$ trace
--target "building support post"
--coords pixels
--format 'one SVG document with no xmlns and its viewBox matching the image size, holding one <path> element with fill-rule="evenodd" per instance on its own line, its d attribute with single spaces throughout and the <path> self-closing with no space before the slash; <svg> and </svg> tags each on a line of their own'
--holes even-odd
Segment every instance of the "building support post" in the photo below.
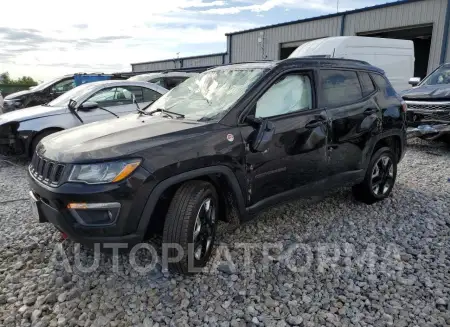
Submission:
<svg viewBox="0 0 450 327">
<path fill-rule="evenodd" d="M 340 32 L 340 36 L 344 36 L 345 30 L 345 24 L 346 18 L 346 14 L 343 14 L 341 17 L 341 23 Z"/>
<path fill-rule="evenodd" d="M 440 63 L 441 64 L 445 63 L 447 54 L 448 40 L 448 39 L 450 35 L 450 0 L 448 0 L 447 3 L 446 13 L 445 20 L 444 29 L 441 52 Z"/>
</svg>

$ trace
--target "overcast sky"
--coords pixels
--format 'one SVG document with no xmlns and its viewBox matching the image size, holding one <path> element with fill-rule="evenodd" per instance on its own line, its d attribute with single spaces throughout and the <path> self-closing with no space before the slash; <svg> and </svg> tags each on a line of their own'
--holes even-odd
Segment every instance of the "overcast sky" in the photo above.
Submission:
<svg viewBox="0 0 450 327">
<path fill-rule="evenodd" d="M 226 51 L 226 40 L 225 33 L 261 26 L 336 12 L 336 0 L 156 0 L 129 0 L 125 1 L 111 0 L 80 0 L 74 1 L 36 0 L 8 1 L 1 2 L 0 37 L 0 73 L 8 70 L 13 77 L 28 75 L 40 80 L 46 80 L 63 74 L 77 72 L 108 72 L 131 71 L 130 63 L 172 58 L 179 52 L 181 56 L 198 55 Z M 340 0 L 340 11 L 368 6 L 385 2 L 388 0 Z"/>
</svg>

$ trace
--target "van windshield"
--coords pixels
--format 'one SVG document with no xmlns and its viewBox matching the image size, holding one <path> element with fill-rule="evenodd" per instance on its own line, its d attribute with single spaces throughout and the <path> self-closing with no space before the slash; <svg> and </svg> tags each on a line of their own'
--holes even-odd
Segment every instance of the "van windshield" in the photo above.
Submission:
<svg viewBox="0 0 450 327">
<path fill-rule="evenodd" d="M 233 69 L 227 68 L 208 71 L 188 79 L 164 95 L 151 105 L 147 110 L 148 112 L 159 109 L 166 110 L 182 114 L 189 118 L 199 120 L 217 120 L 223 117 L 231 106 L 242 96 L 265 71 L 263 68 L 247 69 Z"/>
<path fill-rule="evenodd" d="M 435 85 L 450 84 L 450 64 L 445 64 L 440 67 L 427 77 L 420 85 Z"/>
</svg>

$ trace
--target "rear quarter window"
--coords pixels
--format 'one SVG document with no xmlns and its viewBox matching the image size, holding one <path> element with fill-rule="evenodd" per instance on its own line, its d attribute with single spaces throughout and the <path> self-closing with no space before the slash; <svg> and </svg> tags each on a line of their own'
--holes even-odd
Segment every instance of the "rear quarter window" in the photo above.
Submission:
<svg viewBox="0 0 450 327">
<path fill-rule="evenodd" d="M 332 70 L 320 70 L 320 86 L 322 94 L 320 101 L 322 106 L 327 107 L 337 107 L 357 102 L 363 98 L 361 86 L 356 71 Z"/>
<path fill-rule="evenodd" d="M 363 96 L 366 96 L 370 94 L 375 91 L 375 87 L 372 80 L 367 72 L 361 72 L 359 73 L 362 90 Z"/>
<path fill-rule="evenodd" d="M 395 97 L 393 98 L 398 98 L 398 96 L 395 90 L 387 79 L 387 78 L 378 74 L 371 74 L 372 77 L 375 82 L 379 88 L 386 98 L 390 98 Z"/>
</svg>

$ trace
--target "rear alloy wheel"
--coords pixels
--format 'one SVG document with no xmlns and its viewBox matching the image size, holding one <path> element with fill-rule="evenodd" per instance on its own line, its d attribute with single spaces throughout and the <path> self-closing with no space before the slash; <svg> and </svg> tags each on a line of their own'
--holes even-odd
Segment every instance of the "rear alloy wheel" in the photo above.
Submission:
<svg viewBox="0 0 450 327">
<path fill-rule="evenodd" d="M 395 181 L 394 178 L 394 169 L 393 163 L 390 157 L 384 154 L 375 164 L 372 170 L 371 182 L 372 190 L 375 195 L 382 196 L 386 194 L 392 187 Z"/>
<path fill-rule="evenodd" d="M 372 204 L 382 200 L 389 196 L 395 184 L 397 171 L 397 163 L 396 156 L 389 147 L 383 147 L 375 152 L 368 167 L 364 181 L 360 184 L 353 186 L 353 192 L 354 196 L 357 200 L 368 204 Z"/>
<path fill-rule="evenodd" d="M 163 246 L 168 246 L 167 256 L 168 267 L 170 271 L 186 274 L 198 272 L 199 268 L 204 267 L 210 258 L 214 244 L 217 226 L 218 210 L 218 197 L 214 188 L 210 183 L 202 181 L 189 181 L 180 186 L 173 197 L 166 216 L 163 235 Z M 170 262 L 179 256 L 179 251 L 172 245 L 177 245 L 183 249 L 182 257 L 175 262 Z"/>
</svg>

